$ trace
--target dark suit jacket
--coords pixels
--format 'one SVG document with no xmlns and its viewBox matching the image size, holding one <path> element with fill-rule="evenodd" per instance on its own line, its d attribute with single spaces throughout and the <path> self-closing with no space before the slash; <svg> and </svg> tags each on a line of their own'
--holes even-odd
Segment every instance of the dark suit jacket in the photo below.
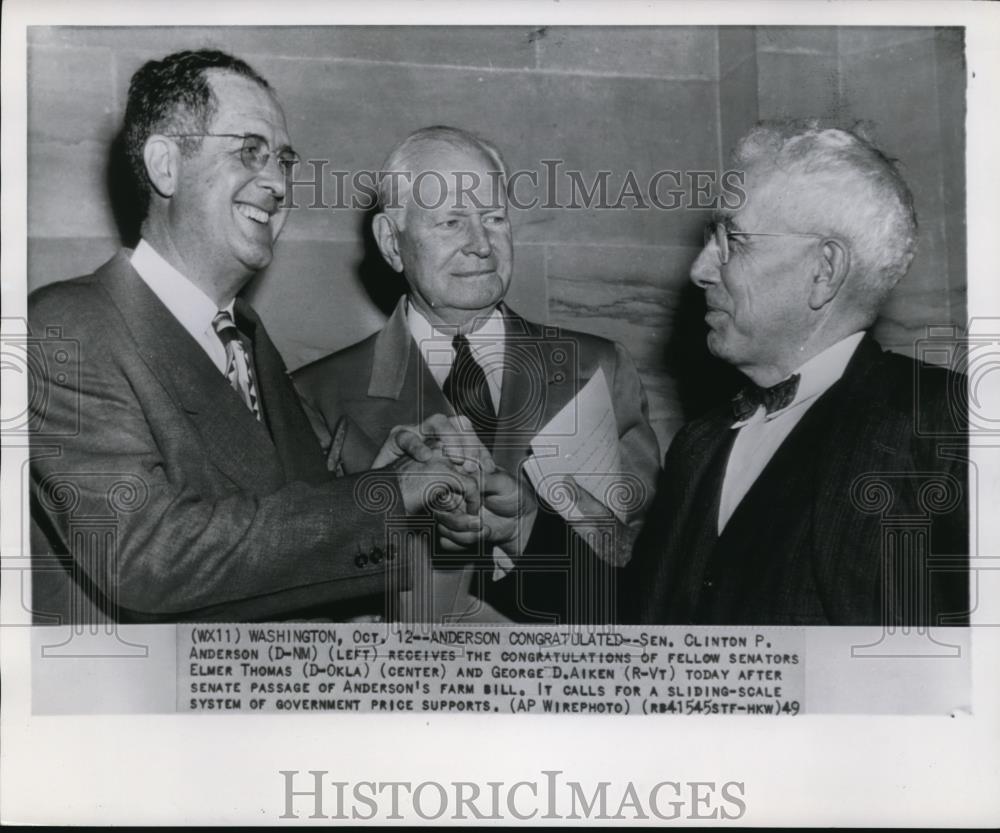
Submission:
<svg viewBox="0 0 1000 833">
<path fill-rule="evenodd" d="M 197 343 L 136 274 L 124 250 L 92 275 L 43 287 L 29 297 L 29 318 L 36 364 L 30 380 L 34 552 L 70 558 L 37 558 L 33 578 L 36 619 L 47 621 L 91 621 L 102 614 L 123 621 L 174 621 L 186 619 L 250 620 L 319 614 L 337 616 L 351 608 L 330 604 L 385 591 L 384 515 L 355 501 L 356 479 L 331 480 L 323 457 L 279 355 L 251 307 L 237 300 L 236 322 L 251 342 L 264 422 L 257 421 Z M 394 500 L 399 500 L 394 481 L 384 478 Z"/>
<path fill-rule="evenodd" d="M 535 324 L 502 307 L 506 328 L 499 422 L 493 453 L 498 466 L 516 473 L 530 454 L 530 441 L 602 366 L 614 403 L 623 467 L 636 494 L 631 516 L 637 527 L 653 486 L 658 460 L 658 443 L 649 424 L 646 398 L 632 360 L 621 346 L 592 335 Z M 344 473 L 367 469 L 386 436 L 395 425 L 418 423 L 434 413 L 454 414 L 453 408 L 434 379 L 407 327 L 404 297 L 380 333 L 297 371 L 293 376 L 324 446 L 330 449 L 329 466 Z M 608 581 L 615 580 L 582 542 L 569 534 L 562 518 L 542 505 L 526 552 L 540 557 L 523 559 L 517 569 L 501 582 L 492 582 L 489 556 L 473 577 L 468 570 L 453 572 L 451 583 L 441 568 L 434 571 L 437 612 L 446 615 L 466 614 L 462 619 L 547 621 L 586 620 L 609 608 L 607 601 L 583 598 L 607 592 Z M 500 612 L 477 606 L 483 597 Z M 443 594 L 455 597 L 441 606 Z M 471 580 L 478 582 L 478 589 L 465 586 Z"/>
<path fill-rule="evenodd" d="M 962 623 L 967 611 L 968 507 L 964 377 L 882 350 L 866 335 L 841 378 L 812 405 L 753 484 L 719 537 L 716 527 L 724 466 L 736 434 L 730 409 L 720 409 L 683 427 L 669 448 L 653 505 L 630 566 L 621 608 L 629 620 L 647 624 L 916 625 Z"/>
</svg>

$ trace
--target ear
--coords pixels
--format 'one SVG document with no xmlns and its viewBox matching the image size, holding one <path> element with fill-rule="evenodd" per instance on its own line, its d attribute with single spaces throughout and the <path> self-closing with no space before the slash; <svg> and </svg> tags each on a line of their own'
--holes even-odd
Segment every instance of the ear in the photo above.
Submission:
<svg viewBox="0 0 1000 833">
<path fill-rule="evenodd" d="M 809 297 L 809 305 L 814 310 L 818 310 L 833 300 L 841 289 L 850 270 L 850 251 L 845 243 L 835 238 L 827 238 L 822 244 L 817 274 L 814 276 Z"/>
<path fill-rule="evenodd" d="M 374 238 L 383 257 L 393 270 L 399 273 L 403 273 L 403 263 L 399 251 L 398 230 L 393 220 L 384 213 L 379 213 L 374 217 L 372 226 Z"/>
<path fill-rule="evenodd" d="M 147 175 L 154 189 L 160 196 L 171 197 L 175 192 L 179 176 L 180 164 L 180 151 L 176 144 L 163 136 L 154 134 L 147 139 L 143 152 Z"/>
</svg>

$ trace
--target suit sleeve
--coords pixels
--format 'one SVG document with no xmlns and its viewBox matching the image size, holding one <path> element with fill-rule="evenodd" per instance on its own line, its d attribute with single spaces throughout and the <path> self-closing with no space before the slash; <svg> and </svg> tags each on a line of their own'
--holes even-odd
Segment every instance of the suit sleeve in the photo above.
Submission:
<svg viewBox="0 0 1000 833">
<path fill-rule="evenodd" d="M 162 413 L 167 396 L 159 394 L 131 344 L 92 305 L 34 304 L 31 332 L 43 337 L 48 321 L 58 321 L 80 352 L 77 372 L 60 372 L 61 341 L 39 338 L 36 368 L 29 381 L 30 413 L 33 425 L 31 474 L 36 498 L 51 529 L 96 591 L 112 604 L 147 619 L 273 617 L 305 607 L 379 592 L 385 588 L 385 565 L 358 558 L 358 554 L 383 550 L 386 514 L 401 506 L 395 477 L 389 473 L 336 479 L 317 485 L 291 481 L 265 494 L 252 494 L 231 481 L 207 459 L 176 464 L 177 448 L 196 448 L 197 434 L 181 409 Z"/>
</svg>

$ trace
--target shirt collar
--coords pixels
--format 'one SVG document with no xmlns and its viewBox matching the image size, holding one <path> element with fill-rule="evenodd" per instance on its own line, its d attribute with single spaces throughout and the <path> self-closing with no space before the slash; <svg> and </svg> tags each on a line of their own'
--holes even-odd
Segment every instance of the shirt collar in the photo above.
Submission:
<svg viewBox="0 0 1000 833">
<path fill-rule="evenodd" d="M 857 332 L 839 341 L 809 360 L 794 372 L 800 374 L 800 383 L 795 397 L 787 408 L 792 408 L 822 394 L 841 378 L 850 360 L 864 336 L 864 332 Z"/>
<path fill-rule="evenodd" d="M 143 280 L 177 320 L 190 332 L 200 334 L 212 329 L 212 321 L 220 309 L 199 287 L 174 267 L 143 239 L 139 241 L 131 257 L 131 265 Z M 234 314 L 234 300 L 221 309 Z"/>
<path fill-rule="evenodd" d="M 453 325 L 432 325 L 428 320 L 412 303 L 408 302 L 406 319 L 410 333 L 425 355 L 428 349 L 441 350 L 443 345 L 431 345 L 430 342 L 445 341 L 450 349 L 451 341 L 458 331 L 458 327 Z M 481 326 L 469 335 L 470 347 L 475 355 L 479 352 L 477 347 L 495 345 L 502 342 L 505 332 L 503 317 L 498 309 L 494 308 Z"/>
<path fill-rule="evenodd" d="M 804 363 L 786 378 L 799 373 L 800 379 L 796 394 L 791 403 L 784 408 L 763 416 L 763 421 L 770 421 L 809 402 L 824 393 L 842 377 L 850 360 L 865 335 L 862 331 L 850 335 L 827 348 Z M 763 412 L 762 407 L 749 418 L 733 424 L 732 428 L 739 428 L 751 422 L 759 421 Z"/>
<path fill-rule="evenodd" d="M 453 364 L 455 353 L 451 342 L 459 327 L 452 325 L 432 325 L 414 305 L 408 301 L 406 320 L 411 335 L 418 346 L 425 363 L 439 385 L 443 385 Z M 499 401 L 500 385 L 500 374 L 505 344 L 505 329 L 503 314 L 495 307 L 479 328 L 468 334 L 471 352 L 486 374 L 494 400 Z"/>
</svg>

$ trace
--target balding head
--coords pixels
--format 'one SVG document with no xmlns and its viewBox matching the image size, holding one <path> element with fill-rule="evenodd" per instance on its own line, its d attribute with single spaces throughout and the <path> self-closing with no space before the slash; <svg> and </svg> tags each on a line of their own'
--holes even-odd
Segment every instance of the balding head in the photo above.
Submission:
<svg viewBox="0 0 1000 833">
<path fill-rule="evenodd" d="M 438 125 L 415 130 L 393 148 L 383 164 L 378 183 L 378 198 L 380 211 L 390 214 L 399 227 L 405 226 L 405 209 L 414 197 L 421 200 L 424 206 L 433 205 L 441 194 L 442 188 L 454 188 L 455 192 L 483 194 L 485 186 L 489 188 L 488 198 L 491 204 L 505 202 L 506 165 L 498 149 L 489 141 L 469 131 L 449 126 Z M 449 171 L 446 161 L 454 168 L 454 161 L 463 159 L 469 164 Z M 485 173 L 485 181 L 476 183 L 475 178 L 482 178 Z M 456 182 L 456 176 L 462 176 L 461 181 Z"/>
</svg>

